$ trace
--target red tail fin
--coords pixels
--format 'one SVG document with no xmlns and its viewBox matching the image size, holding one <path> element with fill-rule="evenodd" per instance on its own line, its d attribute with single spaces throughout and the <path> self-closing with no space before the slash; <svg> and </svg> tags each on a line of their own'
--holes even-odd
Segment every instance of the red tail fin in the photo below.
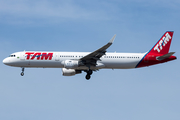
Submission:
<svg viewBox="0 0 180 120">
<path fill-rule="evenodd" d="M 167 31 L 160 39 L 150 51 L 149 54 L 152 54 L 150 53 L 155 54 L 167 54 L 169 51 L 170 45 L 172 40 L 173 34 L 175 32 L 169 31 Z"/>
<path fill-rule="evenodd" d="M 176 58 L 175 56 L 171 56 L 175 53 L 173 52 L 168 53 L 170 48 L 171 43 L 173 35 L 174 32 L 171 31 L 167 31 L 153 47 L 150 51 L 146 53 L 142 59 L 137 65 L 136 67 L 143 67 L 157 64 L 162 63 L 173 60 L 177 59 Z"/>
</svg>

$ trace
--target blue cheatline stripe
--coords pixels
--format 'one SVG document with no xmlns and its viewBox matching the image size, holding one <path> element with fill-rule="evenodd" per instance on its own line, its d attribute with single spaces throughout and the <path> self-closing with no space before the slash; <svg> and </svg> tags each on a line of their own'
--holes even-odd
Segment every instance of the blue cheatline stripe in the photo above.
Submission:
<svg viewBox="0 0 180 120">
<path fill-rule="evenodd" d="M 135 68 L 137 68 L 139 64 L 140 64 L 145 57 L 150 51 L 148 51 L 140 61 L 136 66 Z"/>
</svg>

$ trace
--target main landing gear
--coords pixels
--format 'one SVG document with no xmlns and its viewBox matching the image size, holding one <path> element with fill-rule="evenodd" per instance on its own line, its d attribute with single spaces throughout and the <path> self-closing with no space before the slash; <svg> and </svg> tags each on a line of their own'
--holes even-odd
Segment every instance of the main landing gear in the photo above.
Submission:
<svg viewBox="0 0 180 120">
<path fill-rule="evenodd" d="M 24 66 L 22 69 L 21 76 L 24 76 Z"/>
<path fill-rule="evenodd" d="M 86 71 L 87 74 L 85 78 L 88 80 L 90 79 L 93 72 L 93 71 L 89 69 L 90 70 Z"/>
</svg>

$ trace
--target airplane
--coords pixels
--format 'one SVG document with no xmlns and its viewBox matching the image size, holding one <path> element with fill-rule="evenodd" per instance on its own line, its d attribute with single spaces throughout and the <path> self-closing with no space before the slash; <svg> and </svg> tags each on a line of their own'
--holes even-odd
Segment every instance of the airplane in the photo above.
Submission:
<svg viewBox="0 0 180 120">
<path fill-rule="evenodd" d="M 65 76 L 73 76 L 77 74 L 79 74 L 83 71 L 87 73 L 85 78 L 88 80 L 90 79 L 92 74 L 94 71 L 98 71 L 100 69 L 124 69 L 139 68 L 149 66 L 166 62 L 171 61 L 177 59 L 176 56 L 172 55 L 176 52 L 169 52 L 169 50 L 173 35 L 174 31 L 167 31 L 152 48 L 148 52 L 142 53 L 111 53 L 107 52 L 107 49 L 112 45 L 116 35 L 113 36 L 113 37 L 107 44 L 93 52 L 57 52 L 35 51 L 25 51 L 13 53 L 8 57 L 3 60 L 3 63 L 6 65 L 16 67 L 21 67 L 22 69 L 21 76 L 25 75 L 24 74 L 24 69 L 27 68 L 62 68 L 62 75 Z"/>
</svg>

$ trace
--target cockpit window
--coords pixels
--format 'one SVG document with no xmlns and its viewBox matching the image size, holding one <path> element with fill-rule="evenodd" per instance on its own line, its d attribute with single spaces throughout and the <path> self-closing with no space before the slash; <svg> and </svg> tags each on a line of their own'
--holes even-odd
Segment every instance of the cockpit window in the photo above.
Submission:
<svg viewBox="0 0 180 120">
<path fill-rule="evenodd" d="M 8 57 L 15 57 L 15 55 L 11 55 Z"/>
</svg>

